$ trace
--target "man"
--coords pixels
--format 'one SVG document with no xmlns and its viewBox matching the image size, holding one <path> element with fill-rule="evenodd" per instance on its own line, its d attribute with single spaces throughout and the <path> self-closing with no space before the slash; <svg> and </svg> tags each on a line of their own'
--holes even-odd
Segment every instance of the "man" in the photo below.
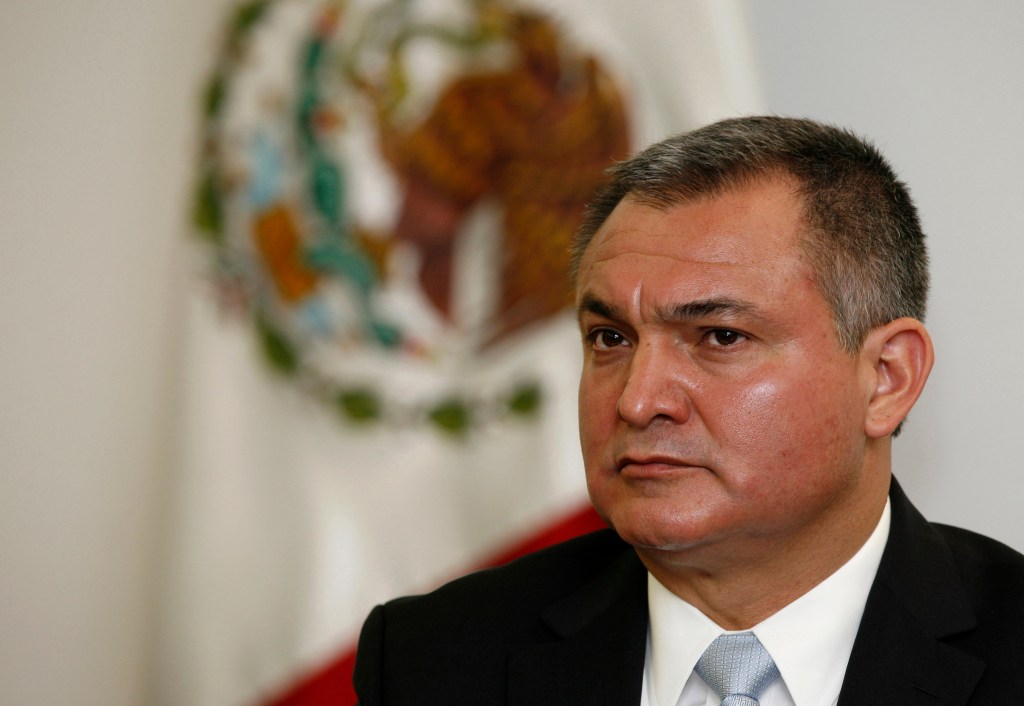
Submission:
<svg viewBox="0 0 1024 706">
<path fill-rule="evenodd" d="M 724 121 L 665 141 L 612 169 L 610 184 L 591 205 L 575 246 L 577 306 L 585 356 L 580 389 L 581 438 L 589 491 L 595 507 L 613 529 L 554 547 L 497 570 L 469 576 L 424 597 L 401 599 L 373 610 L 361 638 L 354 683 L 364 704 L 586 704 L 818 706 L 832 704 L 1024 704 L 1024 557 L 991 539 L 924 521 L 891 477 L 891 443 L 924 387 L 934 356 L 923 323 L 928 280 L 924 238 L 906 188 L 875 149 L 846 131 L 804 120 L 758 117 Z M 759 680 L 733 683 L 723 663 L 744 671 L 751 660 Z"/>
</svg>

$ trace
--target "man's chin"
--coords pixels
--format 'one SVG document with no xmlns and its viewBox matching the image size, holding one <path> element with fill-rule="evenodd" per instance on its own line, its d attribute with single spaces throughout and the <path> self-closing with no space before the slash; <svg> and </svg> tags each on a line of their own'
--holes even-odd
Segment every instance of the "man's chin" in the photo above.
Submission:
<svg viewBox="0 0 1024 706">
<path fill-rule="evenodd" d="M 653 517 L 648 513 L 613 512 L 605 514 L 598 511 L 604 519 L 619 535 L 624 541 L 632 545 L 639 551 L 662 552 L 676 552 L 690 550 L 709 541 L 709 529 L 700 517 L 681 516 L 678 512 L 669 517 Z"/>
</svg>

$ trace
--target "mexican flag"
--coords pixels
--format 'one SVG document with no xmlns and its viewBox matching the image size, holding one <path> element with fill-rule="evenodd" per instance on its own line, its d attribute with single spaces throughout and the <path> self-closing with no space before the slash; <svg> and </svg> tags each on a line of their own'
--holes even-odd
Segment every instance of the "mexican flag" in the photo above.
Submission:
<svg viewBox="0 0 1024 706">
<path fill-rule="evenodd" d="M 312 706 L 355 703 L 350 680 L 359 628 L 373 605 L 400 595 L 428 591 L 449 579 L 602 526 L 589 507 L 577 437 L 576 390 L 581 357 L 564 254 L 584 201 L 601 182 L 604 165 L 660 138 L 729 115 L 757 112 L 760 102 L 739 2 L 731 0 L 557 0 L 512 3 L 495 0 L 248 0 L 226 18 L 199 114 L 204 134 L 197 161 L 193 276 L 186 291 L 185 358 L 160 616 L 157 703 L 167 706 Z"/>
</svg>

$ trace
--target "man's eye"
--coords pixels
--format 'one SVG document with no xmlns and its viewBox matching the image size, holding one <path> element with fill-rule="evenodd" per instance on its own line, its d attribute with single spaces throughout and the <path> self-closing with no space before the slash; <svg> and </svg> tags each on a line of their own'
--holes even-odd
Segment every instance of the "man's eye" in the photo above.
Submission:
<svg viewBox="0 0 1024 706">
<path fill-rule="evenodd" d="M 707 339 L 713 346 L 720 347 L 726 347 L 734 345 L 745 338 L 743 334 L 729 329 L 715 329 L 708 332 Z"/>
<path fill-rule="evenodd" d="M 588 336 L 589 341 L 594 348 L 598 350 L 605 350 L 620 346 L 626 343 L 626 338 L 622 334 L 610 329 L 598 329 L 591 332 Z"/>
</svg>

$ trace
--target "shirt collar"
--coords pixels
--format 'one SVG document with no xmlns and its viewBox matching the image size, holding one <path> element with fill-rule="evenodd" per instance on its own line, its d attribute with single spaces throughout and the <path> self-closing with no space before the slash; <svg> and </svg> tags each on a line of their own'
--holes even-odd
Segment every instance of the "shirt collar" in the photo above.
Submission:
<svg viewBox="0 0 1024 706">
<path fill-rule="evenodd" d="M 843 566 L 808 592 L 751 629 L 773 657 L 796 706 L 834 702 L 839 692 L 867 598 L 888 538 L 891 511 L 888 500 L 878 524 L 862 548 Z M 694 667 L 708 645 L 725 631 L 697 609 L 679 598 L 648 573 L 651 661 L 653 686 L 658 704 L 675 704 Z"/>
</svg>

